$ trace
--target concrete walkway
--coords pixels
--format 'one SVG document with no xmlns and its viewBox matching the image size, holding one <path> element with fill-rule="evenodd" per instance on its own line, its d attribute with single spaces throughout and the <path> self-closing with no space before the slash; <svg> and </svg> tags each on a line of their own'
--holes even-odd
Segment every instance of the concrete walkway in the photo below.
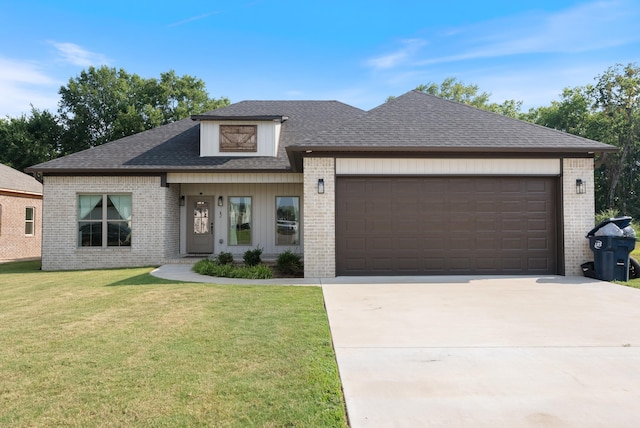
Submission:
<svg viewBox="0 0 640 428">
<path fill-rule="evenodd" d="M 442 277 L 425 279 L 422 283 L 393 282 L 372 284 L 336 283 L 322 285 L 350 420 L 352 428 L 368 427 L 640 427 L 640 290 L 579 277 L 519 277 L 515 278 Z"/>
<path fill-rule="evenodd" d="M 183 281 L 235 284 L 276 284 L 322 286 L 351 427 L 640 427 L 640 290 L 580 277 L 373 277 L 255 281 L 214 278 L 193 273 L 190 265 L 164 265 L 151 273 L 155 276 Z"/>
</svg>

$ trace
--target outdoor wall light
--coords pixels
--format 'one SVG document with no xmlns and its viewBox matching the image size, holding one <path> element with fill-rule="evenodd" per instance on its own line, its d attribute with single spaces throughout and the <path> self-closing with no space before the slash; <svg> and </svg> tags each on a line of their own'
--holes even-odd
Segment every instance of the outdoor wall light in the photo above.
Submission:
<svg viewBox="0 0 640 428">
<path fill-rule="evenodd" d="M 586 181 L 585 181 L 581 179 L 576 179 L 576 193 L 579 194 L 585 194 L 586 192 Z"/>
<path fill-rule="evenodd" d="M 318 179 L 318 193 L 320 194 L 324 194 L 325 187 L 324 186 L 324 179 Z"/>
<path fill-rule="evenodd" d="M 185 206 L 185 197 L 183 194 L 180 198 L 180 200 L 179 205 L 181 206 Z"/>
<path fill-rule="evenodd" d="M 220 207 L 224 206 L 223 205 L 223 197 L 221 196 L 219 196 L 217 200 L 217 205 Z"/>
</svg>

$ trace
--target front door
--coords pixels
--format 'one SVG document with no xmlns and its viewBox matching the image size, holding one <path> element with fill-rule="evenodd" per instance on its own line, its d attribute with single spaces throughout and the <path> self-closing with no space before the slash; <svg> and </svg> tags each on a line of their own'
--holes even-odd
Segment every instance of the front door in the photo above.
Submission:
<svg viewBox="0 0 640 428">
<path fill-rule="evenodd" d="M 189 196 L 187 199 L 187 253 L 209 254 L 213 253 L 213 220 L 212 216 L 213 212 L 213 197 Z"/>
</svg>

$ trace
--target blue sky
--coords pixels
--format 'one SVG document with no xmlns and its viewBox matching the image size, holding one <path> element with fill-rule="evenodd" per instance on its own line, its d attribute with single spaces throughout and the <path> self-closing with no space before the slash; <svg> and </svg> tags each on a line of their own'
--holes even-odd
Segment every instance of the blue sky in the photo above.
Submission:
<svg viewBox="0 0 640 428">
<path fill-rule="evenodd" d="M 559 96 L 563 88 L 586 85 L 612 65 L 640 62 L 640 3 L 636 0 L 605 0 L 583 1 L 553 0 L 523 1 L 430 1 L 388 0 L 310 2 L 282 0 L 188 1 L 68 1 L 0 0 L 0 118 L 29 112 L 31 104 L 40 109 L 57 110 L 58 89 L 89 66 L 108 65 L 147 77 L 159 77 L 160 73 L 174 69 L 178 75 L 188 74 L 204 80 L 211 97 L 227 96 L 234 102 L 249 99 L 336 99 L 367 110 L 383 103 L 388 96 L 401 94 L 421 85 L 453 77 L 492 94 L 491 101 L 522 100 L 525 108 L 547 105 Z"/>
</svg>

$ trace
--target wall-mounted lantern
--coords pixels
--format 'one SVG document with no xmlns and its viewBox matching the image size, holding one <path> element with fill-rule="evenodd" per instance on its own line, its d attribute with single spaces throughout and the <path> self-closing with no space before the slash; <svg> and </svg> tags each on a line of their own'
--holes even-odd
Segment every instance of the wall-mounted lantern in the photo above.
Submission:
<svg viewBox="0 0 640 428">
<path fill-rule="evenodd" d="M 185 197 L 183 194 L 180 198 L 180 200 L 179 205 L 181 206 L 185 206 Z"/>
<path fill-rule="evenodd" d="M 325 191 L 324 184 L 324 179 L 318 179 L 318 193 L 320 194 L 324 194 L 324 189 Z"/>
<path fill-rule="evenodd" d="M 576 193 L 579 194 L 585 194 L 586 192 L 586 181 L 585 181 L 581 179 L 576 179 Z"/>
<path fill-rule="evenodd" d="M 219 196 L 217 200 L 217 205 L 220 207 L 224 206 L 223 205 L 223 197 L 221 196 Z"/>
</svg>

